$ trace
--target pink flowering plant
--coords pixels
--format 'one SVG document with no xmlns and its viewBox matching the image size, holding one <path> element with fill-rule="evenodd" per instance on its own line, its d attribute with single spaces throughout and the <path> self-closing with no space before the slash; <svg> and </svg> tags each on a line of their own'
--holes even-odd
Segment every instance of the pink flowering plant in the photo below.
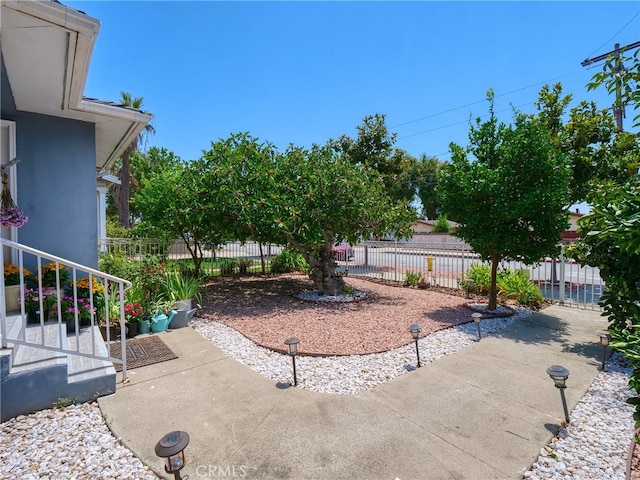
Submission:
<svg viewBox="0 0 640 480">
<path fill-rule="evenodd" d="M 74 298 L 68 295 L 63 297 L 61 306 L 63 319 L 74 319 L 77 312 L 79 320 L 90 321 L 92 314 L 92 312 L 95 313 L 95 308 L 92 309 L 90 299 L 88 298 L 78 298 L 74 305 Z"/>
<path fill-rule="evenodd" d="M 39 289 L 35 288 L 34 289 L 26 288 L 25 287 L 24 294 L 25 309 L 32 312 L 40 310 L 40 300 L 42 297 L 42 304 L 45 311 L 50 310 L 57 300 L 55 291 L 43 288 L 41 295 Z M 20 302 L 22 298 L 18 298 L 18 302 Z"/>
</svg>

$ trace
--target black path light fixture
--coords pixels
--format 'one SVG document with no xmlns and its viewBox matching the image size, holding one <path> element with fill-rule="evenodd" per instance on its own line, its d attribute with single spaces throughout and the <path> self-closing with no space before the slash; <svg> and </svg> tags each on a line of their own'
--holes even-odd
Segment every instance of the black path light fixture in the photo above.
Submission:
<svg viewBox="0 0 640 480">
<path fill-rule="evenodd" d="M 158 457 L 165 458 L 167 462 L 163 469 L 169 474 L 173 474 L 175 480 L 182 480 L 180 473 L 186 462 L 184 452 L 190 440 L 188 433 L 183 431 L 174 431 L 165 435 L 155 446 L 155 452 Z"/>
<path fill-rule="evenodd" d="M 296 365 L 295 358 L 298 353 L 298 347 L 299 339 L 295 337 L 292 337 L 285 340 L 285 345 L 287 345 L 288 350 L 288 354 L 292 357 L 293 367 L 293 375 L 294 381 L 293 385 L 297 387 L 297 380 Z"/>
<path fill-rule="evenodd" d="M 416 353 L 417 357 L 417 365 L 418 369 L 421 366 L 420 362 L 419 347 L 418 345 L 419 335 L 421 331 L 421 326 L 418 324 L 412 324 L 409 326 L 409 330 L 415 342 Z"/>
<path fill-rule="evenodd" d="M 546 371 L 551 378 L 554 382 L 555 387 L 560 390 L 561 398 L 563 406 L 565 418 L 566 423 L 569 424 L 570 422 L 568 410 L 564 391 L 566 388 L 566 381 L 570 373 L 569 370 L 562 366 L 558 365 L 553 365 L 548 367 Z"/>
<path fill-rule="evenodd" d="M 611 336 L 607 333 L 600 333 L 599 336 L 600 342 L 603 348 L 601 370 L 605 372 L 605 364 L 606 360 L 607 348 L 610 342 Z"/>
<path fill-rule="evenodd" d="M 478 336 L 477 341 L 480 341 L 481 337 L 481 335 L 480 322 L 482 318 L 482 314 L 478 312 L 476 312 L 471 315 L 473 319 L 474 322 L 476 323 Z"/>
</svg>

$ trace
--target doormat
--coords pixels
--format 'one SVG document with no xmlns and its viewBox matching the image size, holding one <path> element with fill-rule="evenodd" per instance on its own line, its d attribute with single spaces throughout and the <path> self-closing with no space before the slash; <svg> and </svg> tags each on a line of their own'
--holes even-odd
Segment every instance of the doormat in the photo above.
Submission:
<svg viewBox="0 0 640 480">
<path fill-rule="evenodd" d="M 126 350 L 127 368 L 132 369 L 178 358 L 176 354 L 164 344 L 160 338 L 156 336 L 149 336 L 141 338 L 134 338 L 126 341 Z M 120 340 L 112 343 L 109 345 L 111 358 L 121 358 L 122 349 Z M 114 363 L 114 367 L 116 371 L 122 371 L 122 363 Z"/>
</svg>

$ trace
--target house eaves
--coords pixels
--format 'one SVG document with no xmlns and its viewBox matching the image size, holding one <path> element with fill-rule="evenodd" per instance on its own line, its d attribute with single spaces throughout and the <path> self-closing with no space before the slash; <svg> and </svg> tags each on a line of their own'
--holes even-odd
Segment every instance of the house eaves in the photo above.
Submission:
<svg viewBox="0 0 640 480">
<path fill-rule="evenodd" d="M 111 103 L 83 97 L 91 56 L 100 25 L 99 20 L 52 0 L 2 0 L 0 43 L 7 75 L 17 110 L 95 123 L 96 147 L 96 168 L 98 172 L 107 171 L 115 161 L 132 142 L 150 120 L 151 116 L 140 111 Z"/>
</svg>

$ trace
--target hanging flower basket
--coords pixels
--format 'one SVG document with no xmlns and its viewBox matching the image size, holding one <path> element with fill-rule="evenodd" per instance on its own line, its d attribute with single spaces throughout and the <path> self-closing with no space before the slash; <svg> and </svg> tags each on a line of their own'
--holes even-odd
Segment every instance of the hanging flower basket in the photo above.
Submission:
<svg viewBox="0 0 640 480">
<path fill-rule="evenodd" d="M 2 192 L 0 206 L 0 225 L 3 227 L 16 227 L 18 228 L 24 225 L 28 220 L 28 219 L 21 210 L 17 207 L 12 198 L 9 190 L 8 179 L 8 173 L 2 173 Z"/>
</svg>

